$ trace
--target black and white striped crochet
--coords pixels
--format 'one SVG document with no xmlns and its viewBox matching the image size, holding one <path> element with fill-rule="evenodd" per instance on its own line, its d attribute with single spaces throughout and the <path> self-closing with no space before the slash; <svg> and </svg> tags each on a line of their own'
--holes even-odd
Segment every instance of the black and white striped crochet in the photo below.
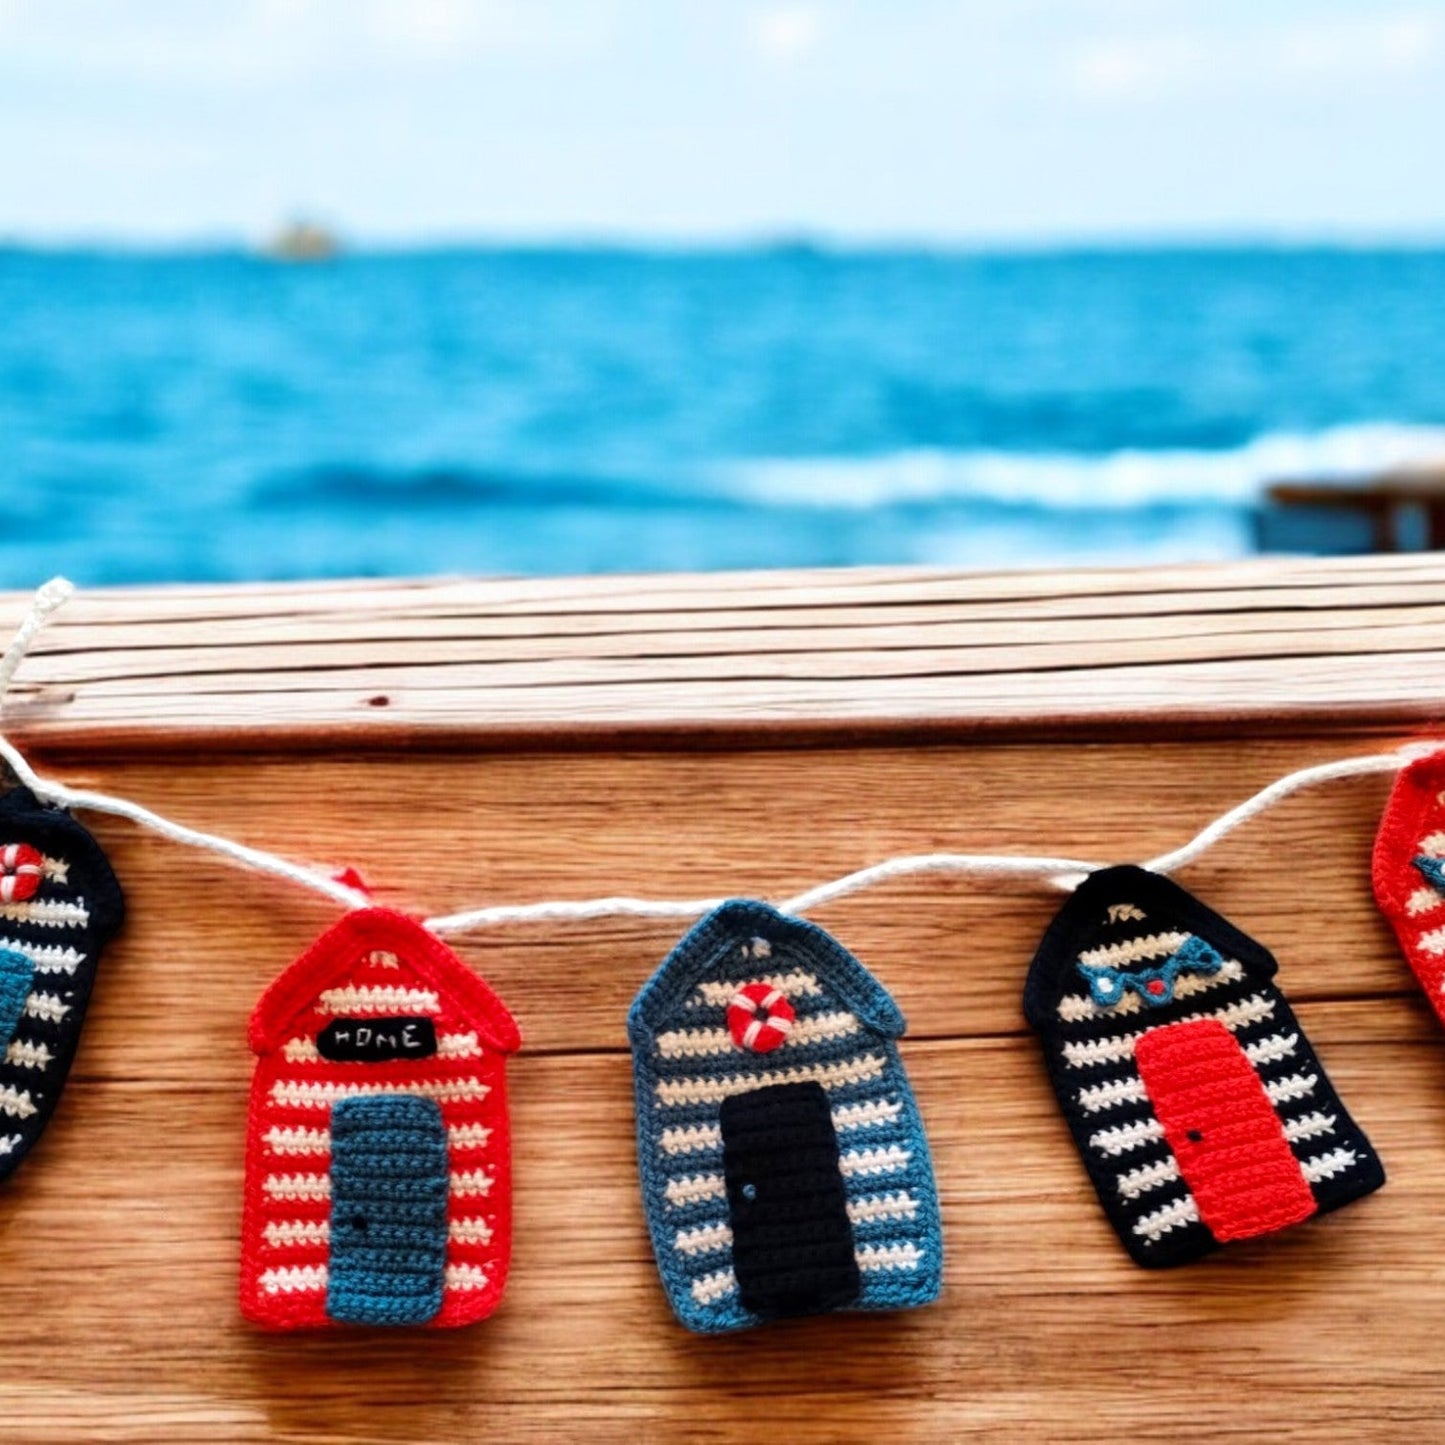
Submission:
<svg viewBox="0 0 1445 1445">
<path fill-rule="evenodd" d="M 1273 984 L 1277 963 L 1268 951 L 1165 877 L 1134 867 L 1115 867 L 1089 876 L 1056 917 L 1042 940 L 1028 977 L 1024 1012 L 1041 1039 L 1053 1088 L 1103 1207 L 1134 1261 L 1145 1266 L 1175 1265 L 1195 1259 L 1222 1242 L 1253 1237 L 1339 1207 L 1382 1186 L 1385 1175 L 1375 1151 L 1341 1103 L 1283 995 Z"/>
<path fill-rule="evenodd" d="M 17 787 L 0 798 L 0 1002 L 0 1180 L 12 1174 L 39 1140 L 55 1109 L 76 1051 L 102 948 L 120 928 L 125 913 L 121 889 L 102 850 L 88 832 L 65 811 L 41 805 L 27 789 Z"/>
</svg>

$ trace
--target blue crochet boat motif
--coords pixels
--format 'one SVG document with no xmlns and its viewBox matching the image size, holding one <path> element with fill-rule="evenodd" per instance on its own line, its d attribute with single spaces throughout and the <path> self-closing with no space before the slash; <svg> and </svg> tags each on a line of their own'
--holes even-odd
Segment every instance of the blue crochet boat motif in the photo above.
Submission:
<svg viewBox="0 0 1445 1445">
<path fill-rule="evenodd" d="M 1204 976 L 1216 975 L 1224 965 L 1224 959 L 1215 949 L 1201 938 L 1192 935 L 1160 965 L 1128 971 L 1105 965 L 1092 965 L 1081 962 L 1075 966 L 1087 982 L 1094 1002 L 1102 1007 L 1111 1007 L 1120 1002 L 1126 990 L 1132 991 L 1149 1007 L 1162 1007 L 1174 1001 L 1176 980 L 1181 973 L 1192 973 Z"/>
</svg>

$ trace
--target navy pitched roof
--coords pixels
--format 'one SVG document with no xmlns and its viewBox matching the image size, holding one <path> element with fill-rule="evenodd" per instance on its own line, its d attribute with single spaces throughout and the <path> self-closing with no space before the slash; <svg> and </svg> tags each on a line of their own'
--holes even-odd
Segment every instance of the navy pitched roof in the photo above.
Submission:
<svg viewBox="0 0 1445 1445">
<path fill-rule="evenodd" d="M 1064 993 L 1077 981 L 1071 969 L 1080 951 L 1104 931 L 1099 922 L 1109 905 L 1127 901 L 1139 905 L 1148 916 L 1145 927 L 1154 932 L 1171 924 L 1181 926 L 1237 959 L 1248 973 L 1262 980 L 1275 976 L 1277 962 L 1266 948 L 1165 876 L 1133 865 L 1120 865 L 1096 871 L 1086 877 L 1052 921 L 1039 946 L 1027 979 L 1024 1001 L 1026 1018 L 1035 1029 L 1045 1028 Z"/>
</svg>

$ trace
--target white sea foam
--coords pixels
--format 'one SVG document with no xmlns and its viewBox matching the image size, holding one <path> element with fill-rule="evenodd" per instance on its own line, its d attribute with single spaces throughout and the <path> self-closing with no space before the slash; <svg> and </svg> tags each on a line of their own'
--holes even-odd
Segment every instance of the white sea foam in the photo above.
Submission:
<svg viewBox="0 0 1445 1445">
<path fill-rule="evenodd" d="M 1129 450 L 1103 454 L 915 450 L 868 457 L 825 457 L 748 461 L 731 464 L 714 476 L 715 484 L 732 497 L 760 504 L 866 511 L 894 505 L 973 500 L 1032 508 L 1130 510 L 1153 506 L 1242 506 L 1257 500 L 1265 483 L 1286 478 L 1347 477 L 1410 464 L 1445 459 L 1445 428 L 1382 422 L 1338 427 L 1311 434 L 1269 434 L 1230 450 Z"/>
</svg>

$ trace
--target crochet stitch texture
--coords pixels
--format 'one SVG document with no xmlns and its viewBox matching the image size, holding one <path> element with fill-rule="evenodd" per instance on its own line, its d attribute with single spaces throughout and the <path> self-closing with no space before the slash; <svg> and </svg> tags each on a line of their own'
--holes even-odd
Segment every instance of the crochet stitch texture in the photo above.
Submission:
<svg viewBox="0 0 1445 1445">
<path fill-rule="evenodd" d="M 1399 773 L 1381 821 L 1372 857 L 1372 882 L 1377 903 L 1394 930 L 1402 952 L 1437 1016 L 1445 1023 L 1445 800 L 1445 756 L 1431 755 L 1414 762 Z"/>
<path fill-rule="evenodd" d="M 860 1282 L 835 1129 L 825 1091 L 812 1081 L 770 1086 L 729 1096 L 720 1105 L 720 1126 L 724 1144 L 724 1174 L 733 1240 L 733 1265 L 741 1305 L 757 1315 L 786 1315 L 842 1308 L 857 1298 Z"/>
<path fill-rule="evenodd" d="M 28 789 L 16 787 L 0 799 L 0 936 L 0 1138 L 0 1180 L 13 1174 L 40 1138 L 57 1105 L 76 1051 L 103 949 L 123 924 L 124 902 L 121 889 L 100 846 L 83 826 L 61 809 L 42 805 Z"/>
<path fill-rule="evenodd" d="M 1040 1036 L 1054 1090 L 1104 1210 L 1136 1263 L 1163 1267 L 1193 1260 L 1222 1243 L 1255 1237 L 1339 1207 L 1382 1186 L 1385 1175 L 1374 1150 L 1344 1108 L 1274 979 L 1277 963 L 1265 949 L 1169 880 L 1136 867 L 1115 867 L 1088 876 L 1057 916 L 1040 944 L 1025 987 L 1025 1016 Z M 1156 1003 L 1147 988 L 1110 991 L 1113 1003 L 1100 1004 L 1093 987 L 1099 969 L 1141 969 L 1171 975 Z"/>
<path fill-rule="evenodd" d="M 734 899 L 715 910 L 684 937 L 638 994 L 627 1020 L 633 1050 L 639 1168 L 651 1243 L 669 1302 L 682 1325 L 704 1334 L 745 1328 L 782 1314 L 832 1309 L 889 1310 L 918 1306 L 936 1299 L 941 1285 L 942 1241 L 935 1181 L 921 1119 L 896 1046 L 906 1024 L 890 996 L 851 954 L 820 928 L 754 901 Z M 757 982 L 781 991 L 796 1014 L 784 1042 L 763 1052 L 739 1044 L 726 1016 L 741 988 Z"/>
<path fill-rule="evenodd" d="M 331 1177 L 330 1258 L 326 1306 L 329 1317 L 342 1323 L 390 1325 L 427 1323 L 441 1310 L 446 1260 L 449 1177 L 446 1131 L 438 1104 L 424 1097 L 393 1096 L 343 1098 L 333 1107 L 331 1117 Z"/>
<path fill-rule="evenodd" d="M 411 918 L 381 908 L 349 913 L 271 985 L 253 1013 L 249 1042 L 257 1056 L 248 1127 L 240 1302 L 245 1317 L 269 1329 L 290 1329 L 355 1324 L 461 1326 L 482 1319 L 496 1307 L 504 1289 L 511 1252 L 511 1179 L 505 1060 L 521 1043 L 515 1022 L 499 999 L 450 949 Z M 338 1059 L 324 1055 L 316 1040 L 340 1020 L 349 1020 L 352 1039 L 383 1034 L 388 1047 Z M 402 1041 L 434 1036 L 434 1045 L 414 1054 L 401 1051 Z M 424 1020 L 431 1028 L 406 1031 L 408 1019 Z"/>
</svg>

